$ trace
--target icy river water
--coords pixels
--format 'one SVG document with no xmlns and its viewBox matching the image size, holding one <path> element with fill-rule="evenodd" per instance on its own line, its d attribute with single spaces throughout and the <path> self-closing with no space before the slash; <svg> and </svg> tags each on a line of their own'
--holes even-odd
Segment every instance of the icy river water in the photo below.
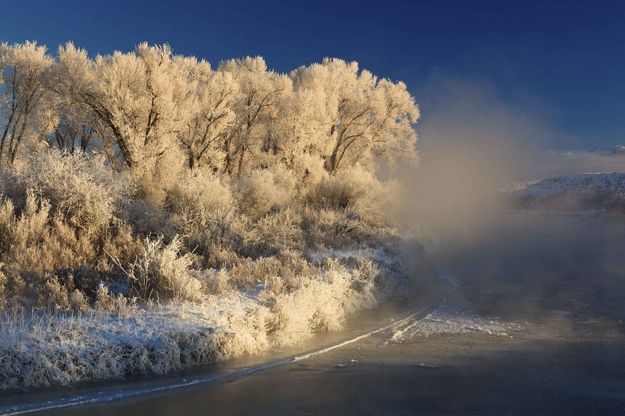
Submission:
<svg viewBox="0 0 625 416">
<path fill-rule="evenodd" d="M 142 391 L 146 394 L 126 394 L 124 399 L 49 410 L 35 414 L 88 416 L 111 415 L 413 415 L 625 415 L 625 220 L 546 213 L 511 212 L 507 218 L 476 239 L 467 238 L 433 251 L 428 259 L 443 279 L 443 289 L 415 295 L 414 308 L 401 311 L 379 310 L 344 332 L 319 340 L 314 354 L 292 357 L 289 352 L 196 371 L 170 382 L 181 388 L 159 388 L 167 384 L 136 383 L 77 392 L 87 398 L 112 397 L 117 393 Z M 30 400 L 45 400 L 45 396 L 29 395 L 20 399 L 23 404 Z"/>
</svg>

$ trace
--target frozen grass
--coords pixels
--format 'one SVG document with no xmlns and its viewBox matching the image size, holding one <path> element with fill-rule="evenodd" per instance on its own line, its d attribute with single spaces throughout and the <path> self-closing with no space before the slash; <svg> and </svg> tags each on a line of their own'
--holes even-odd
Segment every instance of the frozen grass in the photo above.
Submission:
<svg viewBox="0 0 625 416">
<path fill-rule="evenodd" d="M 373 263 L 352 257 L 358 264 L 350 270 L 339 265 L 338 260 L 326 260 L 324 267 L 315 269 L 296 289 L 286 291 L 278 287 L 280 279 L 276 278 L 259 286 L 257 291 L 244 292 L 227 289 L 218 295 L 204 295 L 202 302 L 181 302 L 151 303 L 140 306 L 124 297 L 111 295 L 104 286 L 100 286 L 96 307 L 88 312 L 79 313 L 56 311 L 6 312 L 0 321 L 0 390 L 60 384 L 64 385 L 87 380 L 122 378 L 132 375 L 162 374 L 194 364 L 218 361 L 229 357 L 263 351 L 275 346 L 293 345 L 304 340 L 317 331 L 339 330 L 350 312 L 375 306 L 382 295 L 375 285 L 379 274 Z"/>
<path fill-rule="evenodd" d="M 130 309 L 124 315 L 97 310 L 90 313 L 73 314 L 65 313 L 36 313 L 28 319 L 17 316 L 5 316 L 1 327 L 0 354 L 0 389 L 31 387 L 58 384 L 67 385 L 78 381 L 117 378 L 141 374 L 163 374 L 190 364 L 215 361 L 237 354 L 255 352 L 266 348 L 267 340 L 261 322 L 256 321 L 264 315 L 255 310 L 261 307 L 251 301 L 233 295 L 209 300 L 209 304 L 190 304 L 182 303 Z"/>
</svg>

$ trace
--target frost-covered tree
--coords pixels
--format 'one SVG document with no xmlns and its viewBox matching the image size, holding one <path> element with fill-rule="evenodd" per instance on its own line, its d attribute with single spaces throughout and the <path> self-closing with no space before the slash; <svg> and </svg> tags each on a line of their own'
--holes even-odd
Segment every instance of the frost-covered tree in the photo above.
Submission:
<svg viewBox="0 0 625 416">
<path fill-rule="evenodd" d="M 157 167 L 168 152 L 176 152 L 178 145 L 177 137 L 189 116 L 187 101 L 190 96 L 189 85 L 182 69 L 186 66 L 184 58 L 173 56 L 169 45 L 153 46 L 142 43 L 131 53 L 114 52 L 111 56 L 97 56 L 92 62 L 87 56 L 86 51 L 75 48 L 71 43 L 59 49 L 59 72 L 66 75 L 65 83 L 75 102 L 87 108 L 97 120 L 93 123 L 108 146 L 116 146 L 122 159 L 137 177 L 153 175 Z"/>
<path fill-rule="evenodd" d="M 47 133 L 56 124 L 55 115 L 51 110 L 53 98 L 49 96 L 48 91 L 45 87 L 45 82 L 54 61 L 46 52 L 46 47 L 38 45 L 34 42 L 26 42 L 22 44 L 10 45 L 6 43 L 0 44 L 0 165 L 6 161 L 13 163 L 23 142 L 45 139 Z"/>
<path fill-rule="evenodd" d="M 225 138 L 223 145 L 225 156 L 223 168 L 224 173 L 240 175 L 245 171 L 258 166 L 258 157 L 261 151 L 265 153 L 276 151 L 270 127 L 273 122 L 279 118 L 277 107 L 278 100 L 290 90 L 291 82 L 288 76 L 269 71 L 263 58 L 259 57 L 249 58 L 230 60 L 220 64 L 218 71 L 230 73 L 239 85 L 239 92 L 234 103 L 235 123 L 229 134 Z"/>
<path fill-rule="evenodd" d="M 414 146 L 416 139 L 416 134 L 412 127 L 419 117 L 418 108 L 403 83 L 393 83 L 385 79 L 380 80 L 368 71 L 360 71 L 356 62 L 348 63 L 342 60 L 325 58 L 322 64 L 314 64 L 297 69 L 291 74 L 296 89 L 310 90 L 317 100 L 317 109 L 323 124 L 318 126 L 327 135 L 320 145 L 325 168 L 330 172 L 334 172 L 344 166 L 359 164 L 368 164 L 377 156 L 384 155 L 392 161 L 401 155 L 413 157 L 415 153 Z"/>
<path fill-rule="evenodd" d="M 192 86 L 190 98 L 187 102 L 190 116 L 186 125 L 181 130 L 179 136 L 187 155 L 189 168 L 206 165 L 216 170 L 222 169 L 225 157 L 224 144 L 228 137 L 232 135 L 236 120 L 234 106 L 239 94 L 239 86 L 232 73 L 223 71 L 213 71 L 206 61 L 197 62 L 193 60 L 188 62 L 188 70 L 189 82 Z"/>
<path fill-rule="evenodd" d="M 326 99 L 324 94 L 320 94 L 319 90 L 298 84 L 298 80 L 293 78 L 293 87 L 289 94 L 283 95 L 277 104 L 279 117 L 271 126 L 272 144 L 272 154 L 293 172 L 297 178 L 318 177 L 323 173 L 324 155 L 328 139 L 326 126 L 330 123 L 326 110 Z"/>
<path fill-rule="evenodd" d="M 86 105 L 75 102 L 71 97 L 64 89 L 64 82 L 58 82 L 57 71 L 58 67 L 56 65 L 48 79 L 46 87 L 51 91 L 54 105 L 53 110 L 57 116 L 57 122 L 48 137 L 49 145 L 73 154 L 77 150 L 85 152 L 97 136 L 96 127 L 98 125 L 97 120 L 93 112 Z"/>
<path fill-rule="evenodd" d="M 229 175 L 242 176 L 258 169 L 286 169 L 302 180 L 358 165 L 370 168 L 383 156 L 392 162 L 399 157 L 414 158 L 416 136 L 413 127 L 419 116 L 418 108 L 404 84 L 378 78 L 366 70 L 360 70 L 357 63 L 325 58 L 322 63 L 303 66 L 286 75 L 270 71 L 262 57 L 249 57 L 224 61 L 215 70 L 205 61 L 173 54 L 169 45 L 153 46 L 143 43 L 130 52 L 117 52 L 91 59 L 86 52 L 69 43 L 59 48 L 56 61 L 45 54 L 45 49 L 32 43 L 2 47 L 2 140 L 0 144 L 0 155 L 12 162 L 19 144 L 26 138 L 46 138 L 50 145 L 70 151 L 91 149 L 104 152 L 114 170 L 129 169 L 135 179 L 149 180 L 149 187 L 164 187 L 163 181 L 176 179 L 177 172 L 184 165 L 191 169 L 202 167 Z"/>
<path fill-rule="evenodd" d="M 57 61 L 48 80 L 47 86 L 53 93 L 57 100 L 56 109 L 59 115 L 59 122 L 49 140 L 51 144 L 63 149 L 73 152 L 77 145 L 84 151 L 90 143 L 98 141 L 98 146 L 104 150 L 109 163 L 115 170 L 119 170 L 125 163 L 123 158 L 118 157 L 119 149 L 116 138 L 115 129 L 111 127 L 111 119 L 106 117 L 106 113 L 97 92 L 96 74 L 94 62 L 88 57 L 86 50 L 77 48 L 70 42 L 58 48 L 57 55 Z"/>
</svg>

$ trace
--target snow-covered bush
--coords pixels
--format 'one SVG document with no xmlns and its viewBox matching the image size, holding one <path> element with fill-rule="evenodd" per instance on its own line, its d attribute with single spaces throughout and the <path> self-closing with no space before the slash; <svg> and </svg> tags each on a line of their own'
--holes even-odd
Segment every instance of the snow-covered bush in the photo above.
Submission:
<svg viewBox="0 0 625 416">
<path fill-rule="evenodd" d="M 392 214 L 389 209 L 393 201 L 399 198 L 399 184 L 394 181 L 381 182 L 370 172 L 361 167 L 357 166 L 349 169 L 342 170 L 333 175 L 327 175 L 311 188 L 307 196 L 308 203 L 322 208 L 348 209 L 358 213 L 362 219 L 375 223 L 388 221 Z"/>
<path fill-rule="evenodd" d="M 285 249 L 293 249 L 302 250 L 304 246 L 304 237 L 301 228 L 301 219 L 298 213 L 294 209 L 288 208 L 274 213 L 270 213 L 261 218 L 251 226 L 249 230 L 245 235 L 244 243 L 258 248 L 262 255 L 271 255 L 279 252 Z"/>
<path fill-rule="evenodd" d="M 13 181 L 5 193 L 16 202 L 25 202 L 27 189 L 35 194 L 46 199 L 50 203 L 51 215 L 60 214 L 67 224 L 85 231 L 97 230 L 107 226 L 110 222 L 114 213 L 126 200 L 130 188 L 122 176 L 113 177 L 100 160 L 78 152 L 72 155 L 54 151 L 47 151 L 29 157 L 24 167 L 18 171 L 9 179 Z"/>
<path fill-rule="evenodd" d="M 178 231 L 188 237 L 192 246 L 198 246 L 203 254 L 208 253 L 210 245 L 227 245 L 237 232 L 237 228 L 244 225 L 241 220 L 236 214 L 233 195 L 228 180 L 224 177 L 208 172 L 202 172 L 197 170 L 184 177 L 174 186 L 168 192 L 165 204 L 166 209 L 172 214 L 172 222 L 177 223 Z"/>
<path fill-rule="evenodd" d="M 230 282 L 230 274 L 225 270 L 218 270 L 212 269 L 207 271 L 203 277 L 204 288 L 207 293 L 215 295 L 223 295 L 232 289 Z"/>
<path fill-rule="evenodd" d="M 258 285 L 262 285 L 265 289 L 269 288 L 275 293 L 292 290 L 300 286 L 304 281 L 308 280 L 312 273 L 313 267 L 299 252 L 291 250 L 283 250 L 280 254 L 269 257 L 263 257 L 253 260 L 249 258 L 242 259 L 233 267 L 228 272 L 229 282 L 239 289 L 248 290 Z"/>
<path fill-rule="evenodd" d="M 355 276 L 337 262 L 328 262 L 318 273 L 311 276 L 303 282 L 301 286 L 294 290 L 277 295 L 272 310 L 271 331 L 275 334 L 277 342 L 282 345 L 287 345 L 297 343 L 307 338 L 316 331 L 325 330 L 337 330 L 342 327 L 347 314 L 356 310 L 370 308 L 377 304 L 373 285 L 359 286 L 354 286 L 354 280 Z"/>
<path fill-rule="evenodd" d="M 66 310 L 70 308 L 68 288 L 59 281 L 58 277 L 53 275 L 54 276 L 46 276 L 41 284 L 41 288 L 38 292 L 38 296 L 36 300 L 36 306 L 51 309 L 57 309 Z"/>
<path fill-rule="evenodd" d="M 351 210 L 345 209 L 306 208 L 302 212 L 302 228 L 308 245 L 312 247 L 324 246 L 338 248 L 351 245 L 365 244 L 369 242 L 365 239 L 359 239 L 362 235 L 363 222 L 357 213 Z"/>
<path fill-rule="evenodd" d="M 135 186 L 140 197 L 148 201 L 158 205 L 162 205 L 167 197 L 168 191 L 179 182 L 179 177 L 185 173 L 184 161 L 184 157 L 177 146 L 171 146 L 161 152 L 162 154 L 153 161 L 154 156 L 150 155 L 142 168 L 131 171 L 132 175 L 132 182 Z"/>
<path fill-rule="evenodd" d="M 181 255 L 182 239 L 177 236 L 170 243 L 164 244 L 162 238 L 155 240 L 146 239 L 144 243 L 143 252 L 135 261 L 126 272 L 129 280 L 139 297 L 146 300 L 153 299 L 159 300 L 198 301 L 202 299 L 201 282 L 190 274 L 190 268 L 192 261 L 190 254 Z"/>
<path fill-rule="evenodd" d="M 95 302 L 94 306 L 97 311 L 106 311 L 113 314 L 115 317 L 126 318 L 138 314 L 137 299 L 133 297 L 131 298 L 124 296 L 120 293 L 115 295 L 110 292 L 108 287 L 101 282 L 100 283 L 96 291 L 95 298 Z"/>
<path fill-rule="evenodd" d="M 91 241 L 87 238 L 79 238 L 58 216 L 53 218 L 50 212 L 51 206 L 48 200 L 36 196 L 34 192 L 28 190 L 21 212 L 17 212 L 12 200 L 6 199 L 0 202 L 0 232 L 3 236 L 0 240 L 0 257 L 2 261 L 19 269 L 20 271 L 42 273 L 53 270 L 62 266 L 77 266 L 89 257 L 94 249 Z"/>
<path fill-rule="evenodd" d="M 204 227 L 213 220 L 222 216 L 234 209 L 232 192 L 226 178 L 212 173 L 196 170 L 181 178 L 168 192 L 166 203 L 167 208 L 185 223 L 194 227 Z"/>
<path fill-rule="evenodd" d="M 273 170 L 263 169 L 253 171 L 240 179 L 239 184 L 239 206 L 246 212 L 255 217 L 259 217 L 271 211 L 284 207 L 292 200 L 295 186 L 295 182 L 290 172 L 282 168 Z"/>
<path fill-rule="evenodd" d="M 39 196 L 29 188 L 26 193 L 23 207 L 18 211 L 11 199 L 0 200 L 0 256 L 0 260 L 22 272 L 43 274 L 61 268 L 76 268 L 87 263 L 104 270 L 111 268 L 105 253 L 110 252 L 120 258 L 126 258 L 136 251 L 136 243 L 122 225 L 109 228 L 106 233 L 93 233 L 79 232 L 72 226 L 67 224 L 60 211 L 53 215 L 51 204 L 47 199 Z"/>
<path fill-rule="evenodd" d="M 175 224 L 168 211 L 160 205 L 145 199 L 133 199 L 128 202 L 120 216 L 131 228 L 134 234 L 139 236 L 146 237 L 153 235 L 162 235 L 172 239 L 177 233 Z"/>
</svg>

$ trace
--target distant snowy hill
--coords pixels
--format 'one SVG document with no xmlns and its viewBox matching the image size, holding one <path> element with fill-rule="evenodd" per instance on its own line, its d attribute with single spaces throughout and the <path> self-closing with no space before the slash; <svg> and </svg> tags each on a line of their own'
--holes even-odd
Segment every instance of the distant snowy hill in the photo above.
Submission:
<svg viewBox="0 0 625 416">
<path fill-rule="evenodd" d="M 523 207 L 534 208 L 588 209 L 595 209 L 625 212 L 625 173 L 600 173 L 596 174 L 585 174 L 557 177 L 542 180 L 514 192 L 515 201 Z"/>
<path fill-rule="evenodd" d="M 593 153 L 603 155 L 621 155 L 625 154 L 625 145 L 617 145 L 612 147 L 604 148 L 596 148 L 591 151 L 591 153 Z"/>
</svg>

